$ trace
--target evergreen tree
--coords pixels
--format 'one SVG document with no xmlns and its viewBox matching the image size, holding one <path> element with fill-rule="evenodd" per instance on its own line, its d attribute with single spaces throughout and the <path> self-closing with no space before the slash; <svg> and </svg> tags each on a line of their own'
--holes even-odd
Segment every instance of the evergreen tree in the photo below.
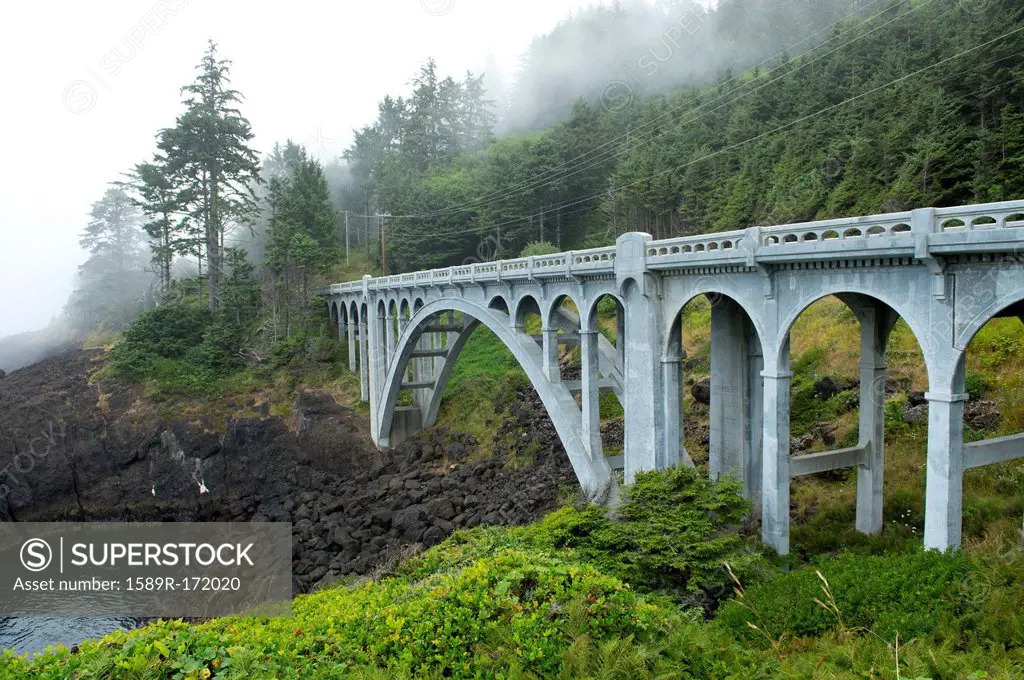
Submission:
<svg viewBox="0 0 1024 680">
<path fill-rule="evenodd" d="M 179 116 L 174 127 L 161 132 L 157 146 L 166 157 L 168 169 L 184 189 L 185 201 L 179 208 L 201 226 L 202 243 L 196 249 L 201 262 L 204 251 L 207 261 L 209 308 L 215 311 L 219 305 L 219 286 L 223 273 L 222 263 L 226 232 L 233 227 L 251 227 L 258 209 L 254 188 L 260 180 L 258 157 L 248 144 L 254 138 L 249 124 L 236 107 L 242 100 L 241 94 L 229 88 L 229 61 L 217 58 L 216 44 L 210 41 L 207 51 L 198 67 L 199 73 L 195 82 L 184 88 L 186 112 Z"/>
</svg>

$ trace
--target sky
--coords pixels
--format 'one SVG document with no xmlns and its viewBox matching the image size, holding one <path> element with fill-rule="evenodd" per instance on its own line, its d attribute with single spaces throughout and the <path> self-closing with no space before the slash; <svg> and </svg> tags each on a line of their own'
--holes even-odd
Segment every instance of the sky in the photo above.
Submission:
<svg viewBox="0 0 1024 680">
<path fill-rule="evenodd" d="M 59 314 L 72 287 L 76 268 L 86 259 L 77 242 L 92 203 L 102 196 L 107 184 L 153 153 L 155 132 L 172 124 L 181 110 L 180 87 L 190 83 L 209 38 L 218 43 L 220 55 L 232 60 L 232 85 L 246 97 L 241 110 L 253 126 L 255 148 L 261 153 L 290 137 L 326 162 L 342 154 L 354 129 L 372 121 L 383 95 L 404 93 L 420 63 L 434 56 L 441 73 L 457 75 L 497 63 L 508 79 L 532 37 L 549 31 L 574 10 L 593 4 L 593 0 L 407 0 L 247 2 L 236 0 L 100 0 L 88 2 L 62 2 L 7 3 L 0 27 L 0 59 L 4 100 L 0 107 L 0 120 L 5 138 L 4 162 L 0 164 L 0 337 L 43 327 Z"/>
</svg>

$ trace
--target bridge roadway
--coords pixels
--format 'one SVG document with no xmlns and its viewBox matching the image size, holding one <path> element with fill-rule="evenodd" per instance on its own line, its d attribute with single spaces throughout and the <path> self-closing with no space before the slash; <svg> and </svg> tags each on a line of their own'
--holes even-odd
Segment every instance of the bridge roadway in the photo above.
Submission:
<svg viewBox="0 0 1024 680">
<path fill-rule="evenodd" d="M 763 540 L 781 553 L 788 553 L 790 478 L 844 467 L 857 469 L 856 529 L 872 534 L 882 531 L 886 348 L 893 325 L 902 317 L 919 343 L 928 372 L 928 420 L 925 546 L 943 550 L 961 544 L 963 470 L 1024 456 L 1024 434 L 964 444 L 965 349 L 982 326 L 996 316 L 1024 316 L 1024 200 L 763 227 L 659 240 L 643 233 L 623 233 L 614 246 L 415 272 L 338 284 L 319 290 L 348 346 L 350 369 L 360 373 L 362 398 L 369 402 L 373 440 L 382 447 L 392 445 L 435 423 L 442 395 L 460 351 L 475 326 L 486 325 L 516 356 L 547 409 L 584 491 L 598 502 L 614 496 L 616 466 L 629 484 L 639 471 L 690 463 L 683 445 L 681 310 L 692 299 L 705 295 L 711 302 L 710 474 L 738 476 L 761 519 Z M 803 310 L 825 296 L 836 296 L 852 309 L 860 324 L 859 440 L 855 447 L 794 457 L 790 451 L 790 328 Z M 604 456 L 599 427 L 600 393 L 613 392 L 625 408 L 623 457 Z M 582 363 L 580 380 L 563 380 L 558 364 L 560 345 L 580 346 Z M 599 332 L 598 305 L 616 309 L 615 343 Z M 541 318 L 540 336 L 527 333 L 525 318 L 532 313 Z M 401 391 L 411 391 L 411 405 L 398 406 Z"/>
</svg>

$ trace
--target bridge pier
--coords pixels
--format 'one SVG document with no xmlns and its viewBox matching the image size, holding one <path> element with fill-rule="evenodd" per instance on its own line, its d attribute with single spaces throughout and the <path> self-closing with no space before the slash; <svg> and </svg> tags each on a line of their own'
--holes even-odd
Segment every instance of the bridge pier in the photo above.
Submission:
<svg viewBox="0 0 1024 680">
<path fill-rule="evenodd" d="M 924 544 L 927 549 L 946 550 L 960 546 L 962 532 L 963 480 L 964 468 L 963 415 L 966 400 L 964 355 L 960 356 L 950 384 L 951 390 L 932 389 L 925 396 L 928 402 L 928 432 Z"/>
<path fill-rule="evenodd" d="M 350 319 L 346 326 L 348 361 L 349 371 L 355 373 L 357 369 L 356 362 L 356 352 L 355 335 L 356 323 Z"/>
<path fill-rule="evenodd" d="M 600 396 L 599 357 L 598 342 L 600 335 L 596 329 L 580 327 L 582 397 L 581 401 L 582 437 L 592 460 L 603 457 L 600 423 Z"/>
<path fill-rule="evenodd" d="M 762 506 L 762 542 L 772 547 L 782 556 L 789 553 L 790 450 L 790 391 L 792 374 L 790 370 L 790 345 L 788 335 L 784 340 L 777 362 L 773 366 L 766 356 L 765 369 L 761 374 L 763 379 L 763 449 Z"/>
<path fill-rule="evenodd" d="M 730 474 L 743 482 L 745 495 L 757 502 L 755 492 L 760 486 L 753 481 L 760 476 L 760 451 L 761 395 L 763 388 L 761 377 L 761 354 L 756 335 L 743 309 L 731 298 L 720 296 L 714 302 L 711 309 L 711 352 L 709 472 L 713 480 Z"/>
<path fill-rule="evenodd" d="M 365 403 L 369 401 L 369 381 L 368 358 L 369 349 L 368 334 L 368 326 L 362 314 L 359 318 L 358 344 L 359 356 L 360 392 L 360 401 Z"/>
<path fill-rule="evenodd" d="M 899 317 L 889 308 L 875 301 L 866 300 L 861 303 L 852 305 L 860 323 L 860 359 L 859 434 L 858 447 L 862 450 L 860 463 L 857 468 L 856 515 L 856 528 L 863 533 L 873 535 L 881 533 L 883 526 L 884 418 L 886 366 L 886 351 L 890 333 Z"/>
<path fill-rule="evenodd" d="M 658 311 L 653 301 L 633 282 L 625 284 L 624 305 L 626 311 L 625 336 L 625 401 L 624 446 L 625 484 L 632 484 L 638 472 L 659 469 L 659 463 L 664 461 L 664 404 L 662 400 L 661 357 L 657 319 Z"/>
</svg>

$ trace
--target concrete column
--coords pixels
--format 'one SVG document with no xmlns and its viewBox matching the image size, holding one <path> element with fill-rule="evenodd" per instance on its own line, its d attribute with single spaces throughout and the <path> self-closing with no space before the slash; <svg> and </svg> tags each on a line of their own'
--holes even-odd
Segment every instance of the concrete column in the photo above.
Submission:
<svg viewBox="0 0 1024 680">
<path fill-rule="evenodd" d="M 359 324 L 358 337 L 357 339 L 359 356 L 360 388 L 360 401 L 365 403 L 369 401 L 369 381 L 368 376 L 369 372 L 368 359 L 369 346 L 368 341 L 368 325 L 365 321 L 361 319 Z"/>
<path fill-rule="evenodd" d="M 775 366 L 766 360 L 766 367 L 762 374 L 764 386 L 763 411 L 762 539 L 764 543 L 772 547 L 781 555 L 789 554 L 789 518 L 790 450 L 789 426 L 790 410 L 790 343 L 787 335 Z"/>
<path fill-rule="evenodd" d="M 752 511 L 755 518 L 760 517 L 762 474 L 763 405 L 764 388 L 762 374 L 764 366 L 762 351 L 755 329 L 750 320 L 746 318 L 745 325 L 748 354 L 747 358 L 748 400 L 749 421 L 747 426 L 748 438 L 746 444 L 747 457 L 746 462 L 746 472 L 744 476 L 744 494 L 752 502 Z"/>
<path fill-rule="evenodd" d="M 356 357 L 357 353 L 356 342 L 356 331 L 357 325 L 354 321 L 350 321 L 347 325 L 347 340 L 348 360 L 349 370 L 354 373 L 357 369 L 357 361 Z"/>
<path fill-rule="evenodd" d="M 618 355 L 619 366 L 624 370 L 625 362 L 625 312 L 621 305 L 616 304 L 616 340 L 615 344 Z"/>
<path fill-rule="evenodd" d="M 883 526 L 884 419 L 885 354 L 890 326 L 886 322 L 887 308 L 874 302 L 858 311 L 861 332 L 860 369 L 859 444 L 865 447 L 864 462 L 857 467 L 856 529 L 867 534 L 879 534 Z"/>
<path fill-rule="evenodd" d="M 603 455 L 600 427 L 599 356 L 598 347 L 599 333 L 595 330 L 580 328 L 581 357 L 582 399 L 581 411 L 582 419 L 582 438 L 592 459 L 597 459 Z"/>
<path fill-rule="evenodd" d="M 963 411 L 967 396 L 964 392 L 964 365 L 960 358 L 952 393 L 930 391 L 925 395 L 929 405 L 924 546 L 928 549 L 946 550 L 960 546 L 962 529 L 963 445 Z"/>
<path fill-rule="evenodd" d="M 387 364 L 390 364 L 395 352 L 396 343 L 395 328 L 396 318 L 392 315 L 389 307 L 385 315 L 385 327 Z"/>
<path fill-rule="evenodd" d="M 544 327 L 542 333 L 543 370 L 546 377 L 553 383 L 560 382 L 558 331 L 556 328 L 550 328 Z"/>
<path fill-rule="evenodd" d="M 626 295 L 625 352 L 625 481 L 628 485 L 634 481 L 636 472 L 658 468 L 659 450 L 664 448 L 664 415 L 661 390 L 661 355 L 655 303 L 635 285 L 629 285 Z"/>
<path fill-rule="evenodd" d="M 677 466 L 684 457 L 682 437 L 683 427 L 683 417 L 681 391 L 682 374 L 679 356 L 665 355 L 661 359 L 662 403 L 664 424 L 662 444 L 660 448 L 657 463 L 657 469 L 666 469 Z"/>
<path fill-rule="evenodd" d="M 732 300 L 723 297 L 713 305 L 711 311 L 711 376 L 709 470 L 712 480 L 724 475 L 730 475 L 744 480 L 747 466 L 750 427 L 749 390 L 749 353 L 745 323 L 745 312 Z"/>
</svg>

